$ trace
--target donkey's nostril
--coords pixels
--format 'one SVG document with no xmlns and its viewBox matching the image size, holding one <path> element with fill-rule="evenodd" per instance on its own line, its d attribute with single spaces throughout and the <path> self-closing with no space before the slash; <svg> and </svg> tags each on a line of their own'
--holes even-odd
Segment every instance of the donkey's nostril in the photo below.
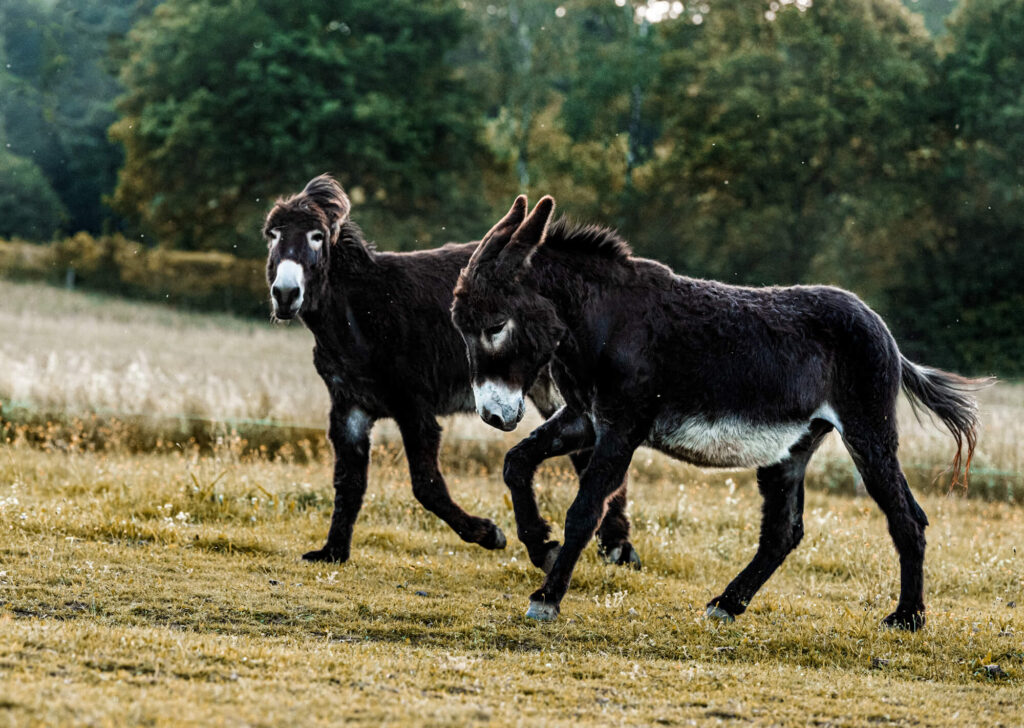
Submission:
<svg viewBox="0 0 1024 728">
<path fill-rule="evenodd" d="M 500 416 L 496 413 L 489 413 L 485 415 L 485 422 L 491 426 L 500 429 L 504 429 L 504 423 Z"/>
<path fill-rule="evenodd" d="M 288 287 L 272 286 L 272 295 L 279 305 L 285 308 L 290 308 L 297 298 L 299 294 L 299 287 Z"/>
</svg>

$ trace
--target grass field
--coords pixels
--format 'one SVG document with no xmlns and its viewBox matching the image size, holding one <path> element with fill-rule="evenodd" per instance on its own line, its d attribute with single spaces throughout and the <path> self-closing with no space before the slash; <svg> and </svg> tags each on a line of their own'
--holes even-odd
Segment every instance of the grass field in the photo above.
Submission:
<svg viewBox="0 0 1024 728">
<path fill-rule="evenodd" d="M 16 437 L 0 450 L 0 725 L 241 725 L 392 724 L 1016 726 L 1024 724 L 1024 507 L 942 494 L 939 486 L 919 497 L 932 522 L 925 570 L 929 625 L 917 635 L 881 630 L 877 623 L 894 605 L 899 572 L 883 518 L 869 498 L 838 494 L 827 483 L 854 478 L 835 441 L 816 461 L 805 513 L 806 538 L 736 623 L 722 626 L 702 619 L 703 607 L 743 566 L 755 550 L 760 500 L 749 472 L 700 472 L 641 451 L 634 460 L 630 510 L 644 570 L 635 572 L 601 564 L 592 545 L 584 555 L 558 622 L 535 625 L 521 616 L 540 577 L 514 537 L 505 551 L 489 552 L 465 544 L 413 500 L 400 450 L 385 427 L 374 448 L 370 487 L 347 565 L 303 564 L 297 555 L 322 543 L 330 512 L 329 467 L 322 451 L 308 457 L 297 451 L 270 459 L 228 437 L 208 449 L 185 446 L 138 453 L 128 440 L 100 450 Z M 189 315 L 31 286 L 14 285 L 0 304 L 0 400 L 50 411 L 112 410 L 177 416 L 183 408 L 202 418 L 270 418 L 302 424 L 321 422 L 324 404 L 303 330 Z M 495 454 L 510 443 L 466 418 L 452 422 L 443 458 L 454 495 L 470 512 L 494 518 L 510 535 L 515 533 Z M 1021 387 L 1004 385 L 985 393 L 981 465 L 992 470 L 1020 472 Z M 909 420 L 904 427 L 904 461 L 940 471 L 950 456 L 948 436 Z M 541 508 L 559 525 L 574 491 L 574 477 L 557 461 L 538 477 Z M 134 390 L 119 383 L 129 371 L 139 371 Z"/>
</svg>

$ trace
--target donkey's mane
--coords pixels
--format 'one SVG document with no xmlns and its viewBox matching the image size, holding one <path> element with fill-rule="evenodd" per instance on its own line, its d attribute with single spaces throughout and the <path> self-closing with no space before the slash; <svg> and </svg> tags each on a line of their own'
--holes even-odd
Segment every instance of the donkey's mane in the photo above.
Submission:
<svg viewBox="0 0 1024 728">
<path fill-rule="evenodd" d="M 377 252 L 377 247 L 375 242 L 367 240 L 360 226 L 350 219 L 344 222 L 340 228 L 336 244 L 341 245 L 360 245 L 370 252 L 373 253 Z"/>
<path fill-rule="evenodd" d="M 626 240 L 615 230 L 598 225 L 584 224 L 562 217 L 552 223 L 549 227 L 543 247 L 578 255 L 590 255 L 620 261 L 627 259 L 632 253 L 632 249 Z"/>
</svg>

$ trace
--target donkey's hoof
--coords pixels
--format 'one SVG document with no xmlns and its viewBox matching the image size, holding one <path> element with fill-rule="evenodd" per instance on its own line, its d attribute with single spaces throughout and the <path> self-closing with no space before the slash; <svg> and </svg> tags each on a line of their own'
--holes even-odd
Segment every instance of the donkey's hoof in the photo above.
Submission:
<svg viewBox="0 0 1024 728">
<path fill-rule="evenodd" d="M 638 571 L 642 569 L 642 563 L 635 549 L 628 541 L 624 543 L 611 549 L 604 553 L 603 557 L 606 563 L 623 566 L 627 566 Z"/>
<path fill-rule="evenodd" d="M 478 543 L 483 547 L 490 550 L 497 550 L 504 549 L 508 543 L 502 530 L 495 523 L 490 523 L 490 529 L 484 538 Z"/>
<path fill-rule="evenodd" d="M 546 554 L 541 568 L 545 574 L 549 574 L 551 571 L 560 552 L 561 548 L 559 545 L 555 545 L 554 547 L 550 548 Z M 531 609 L 533 603 L 531 601 Z"/>
<path fill-rule="evenodd" d="M 308 552 L 302 555 L 303 561 L 318 562 L 324 562 L 341 563 L 348 560 L 348 554 L 336 549 L 326 547 L 321 549 Z"/>
<path fill-rule="evenodd" d="M 926 620 L 923 611 L 914 612 L 897 610 L 882 620 L 882 626 L 888 628 L 897 629 L 914 632 L 924 627 Z"/>
<path fill-rule="evenodd" d="M 730 623 L 735 621 L 735 617 L 727 611 L 716 605 L 709 605 L 706 610 L 706 618 L 726 623 Z"/>
<path fill-rule="evenodd" d="M 547 622 L 554 621 L 557 617 L 559 613 L 559 606 L 540 601 L 531 600 L 529 607 L 525 614 L 526 618 L 538 621 Z"/>
</svg>

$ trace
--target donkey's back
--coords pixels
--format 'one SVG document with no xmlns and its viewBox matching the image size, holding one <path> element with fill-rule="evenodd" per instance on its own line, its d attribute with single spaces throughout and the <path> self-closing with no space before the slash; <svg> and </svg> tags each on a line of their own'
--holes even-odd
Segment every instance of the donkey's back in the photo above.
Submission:
<svg viewBox="0 0 1024 728">
<path fill-rule="evenodd" d="M 608 308 L 629 327 L 642 320 L 650 335 L 646 347 L 661 399 L 687 411 L 700 412 L 710 417 L 730 415 L 770 424 L 808 420 L 825 403 L 834 403 L 848 391 L 888 389 L 894 398 L 900 381 L 901 360 L 895 341 L 878 315 L 852 293 L 829 286 L 749 288 L 675 276 L 675 285 L 667 287 L 642 286 L 635 290 L 626 289 Z"/>
</svg>

